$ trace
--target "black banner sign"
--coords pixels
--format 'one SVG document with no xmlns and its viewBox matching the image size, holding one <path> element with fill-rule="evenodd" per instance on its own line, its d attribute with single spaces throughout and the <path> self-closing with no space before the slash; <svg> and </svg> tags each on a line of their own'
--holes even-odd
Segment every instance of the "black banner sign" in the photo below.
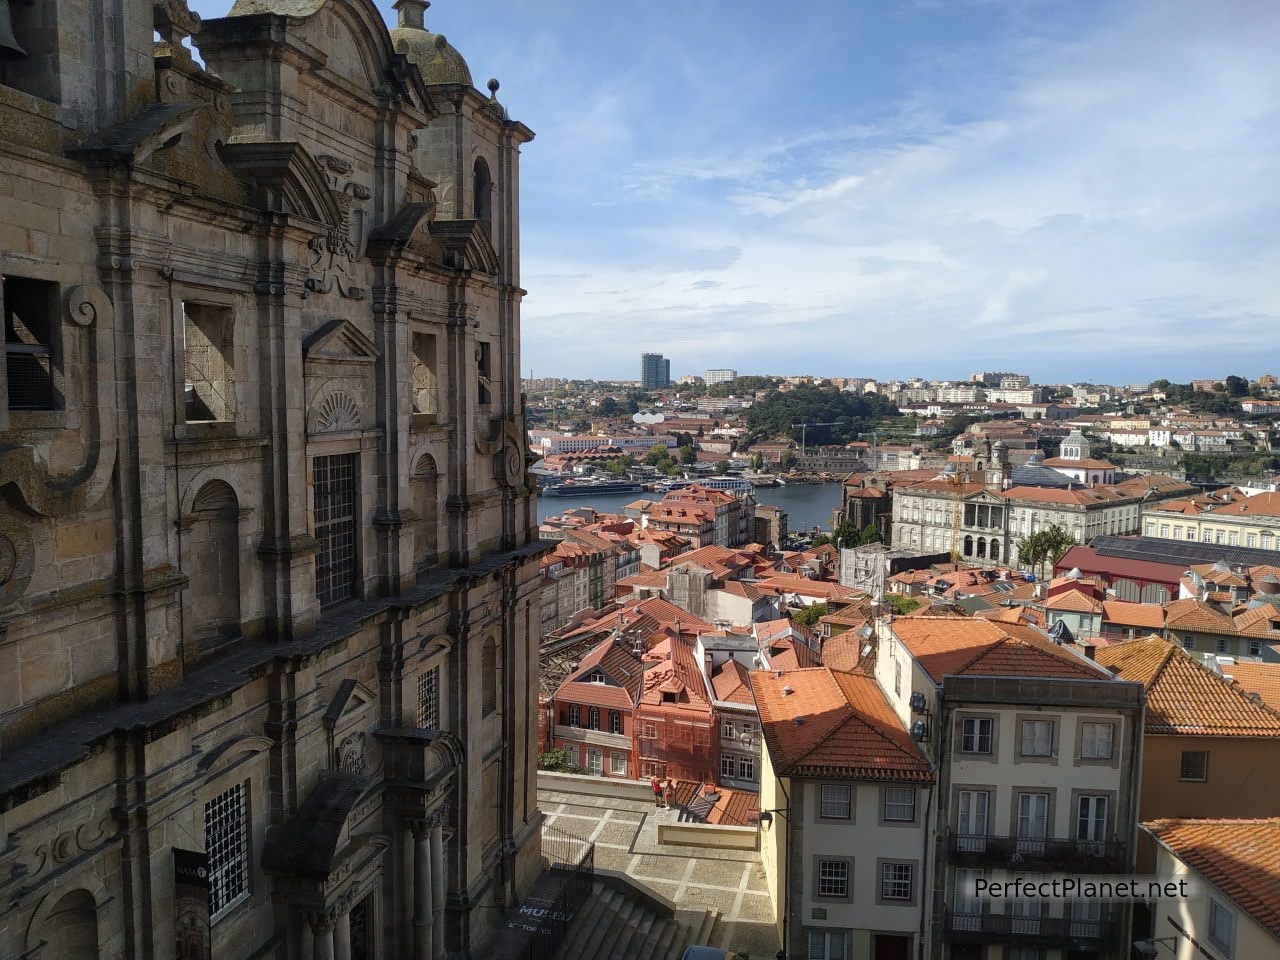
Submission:
<svg viewBox="0 0 1280 960">
<path fill-rule="evenodd" d="M 173 852 L 175 881 L 175 922 L 176 960 L 211 960 L 210 915 L 210 881 L 207 854 L 174 848 Z"/>
</svg>

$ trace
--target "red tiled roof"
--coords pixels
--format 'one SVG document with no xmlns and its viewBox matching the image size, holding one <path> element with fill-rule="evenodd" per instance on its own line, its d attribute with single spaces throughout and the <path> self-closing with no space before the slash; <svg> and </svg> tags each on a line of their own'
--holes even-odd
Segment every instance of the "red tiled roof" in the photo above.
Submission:
<svg viewBox="0 0 1280 960">
<path fill-rule="evenodd" d="M 1103 606 L 1103 621 L 1120 625 L 1140 628 L 1146 630 L 1158 631 L 1164 628 L 1164 607 L 1154 604 L 1146 604 L 1123 601 L 1104 601 Z"/>
<path fill-rule="evenodd" d="M 931 782 L 932 773 L 873 678 L 859 674 L 837 672 L 821 667 L 780 672 L 756 671 L 750 677 L 764 736 L 774 769 L 779 776 L 834 777 L 875 780 Z"/>
<path fill-rule="evenodd" d="M 1280 938 L 1280 818 L 1248 820 L 1219 820 L 1167 819 L 1144 823 L 1143 827 L 1176 856 L 1221 891 L 1275 937 Z"/>
<path fill-rule="evenodd" d="M 1235 634 L 1236 625 L 1229 615 L 1198 599 L 1188 598 L 1169 602 L 1165 607 L 1165 624 L 1168 629 L 1210 633 Z"/>
<path fill-rule="evenodd" d="M 1252 700 L 1246 691 L 1208 669 L 1176 643 L 1156 636 L 1097 649 L 1097 663 L 1113 670 L 1119 679 L 1144 683 L 1147 692 L 1146 733 L 1224 736 L 1280 736 L 1280 714 Z"/>
<path fill-rule="evenodd" d="M 1044 604 L 1046 610 L 1095 614 L 1101 612 L 1103 607 L 1102 601 L 1079 590 L 1073 589 L 1055 594 L 1047 599 Z"/>
<path fill-rule="evenodd" d="M 554 695 L 555 700 L 626 710 L 631 709 L 634 705 L 630 694 L 625 688 L 600 683 L 570 682 L 561 685 Z"/>
<path fill-rule="evenodd" d="M 1108 676 L 1093 664 L 1056 645 L 1035 628 L 1028 625 L 998 624 L 982 619 L 951 616 L 895 618 L 890 628 L 926 672 L 938 683 L 947 675 L 1005 676 L 1097 680 Z"/>
<path fill-rule="evenodd" d="M 1258 695 L 1265 704 L 1275 710 L 1280 711 L 1280 664 L 1275 663 L 1238 660 L 1235 664 L 1224 668 L 1224 674 L 1232 677 L 1236 684 L 1249 693 Z"/>
<path fill-rule="evenodd" d="M 711 683 L 716 699 L 720 701 L 741 703 L 750 705 L 754 703 L 749 686 L 749 672 L 736 659 L 729 659 L 711 676 Z"/>
</svg>

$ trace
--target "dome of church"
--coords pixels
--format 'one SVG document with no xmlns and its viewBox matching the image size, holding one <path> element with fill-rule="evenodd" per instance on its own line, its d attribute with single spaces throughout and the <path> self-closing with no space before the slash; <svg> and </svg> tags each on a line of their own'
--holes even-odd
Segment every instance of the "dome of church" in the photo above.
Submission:
<svg viewBox="0 0 1280 960">
<path fill-rule="evenodd" d="M 402 26 L 390 31 L 395 50 L 401 53 L 418 66 L 426 84 L 461 84 L 472 87 L 472 79 L 467 63 L 460 53 L 448 43 L 445 37 L 419 28 Z"/>
</svg>

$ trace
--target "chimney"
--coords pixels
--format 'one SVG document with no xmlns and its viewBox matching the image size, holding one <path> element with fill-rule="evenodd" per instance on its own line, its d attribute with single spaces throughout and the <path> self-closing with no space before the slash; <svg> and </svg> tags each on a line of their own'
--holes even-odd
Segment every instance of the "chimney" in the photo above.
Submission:
<svg viewBox="0 0 1280 960">
<path fill-rule="evenodd" d="M 784 697 L 793 694 L 793 688 L 789 685 L 783 687 L 782 692 Z"/>
<path fill-rule="evenodd" d="M 1083 649 L 1084 655 L 1090 660 L 1096 660 L 1096 652 L 1097 648 L 1095 644 L 1084 644 Z"/>
</svg>

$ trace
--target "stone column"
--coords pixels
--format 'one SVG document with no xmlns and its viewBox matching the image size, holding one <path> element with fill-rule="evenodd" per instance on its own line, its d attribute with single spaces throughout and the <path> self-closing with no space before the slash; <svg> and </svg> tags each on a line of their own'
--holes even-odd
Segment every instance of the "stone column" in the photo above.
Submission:
<svg viewBox="0 0 1280 960">
<path fill-rule="evenodd" d="M 343 900 L 337 907 L 334 929 L 334 960 L 351 960 L 350 912 L 351 902 L 349 897 Z"/>
<path fill-rule="evenodd" d="M 431 828 L 426 821 L 414 821 L 411 825 L 413 840 L 413 960 L 431 960 L 433 947 L 434 907 L 434 896 L 432 884 L 433 875 L 431 849 Z"/>
<path fill-rule="evenodd" d="M 334 943 L 334 920 L 328 914 L 318 913 L 309 917 L 313 935 L 313 948 L 312 952 L 313 960 L 335 960 Z"/>
<path fill-rule="evenodd" d="M 432 940 L 432 954 L 435 960 L 443 960 L 445 953 L 445 938 L 444 921 L 446 889 L 443 844 L 443 827 L 444 811 L 438 811 L 430 818 L 430 844 L 431 866 L 430 872 L 433 909 Z"/>
</svg>

